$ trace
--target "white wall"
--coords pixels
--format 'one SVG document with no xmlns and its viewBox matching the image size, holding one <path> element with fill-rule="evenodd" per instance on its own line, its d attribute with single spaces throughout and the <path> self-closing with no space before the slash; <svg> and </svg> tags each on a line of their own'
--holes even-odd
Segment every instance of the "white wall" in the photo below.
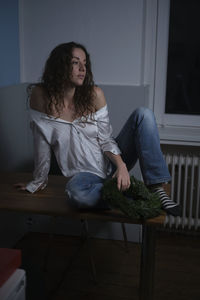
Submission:
<svg viewBox="0 0 200 300">
<path fill-rule="evenodd" d="M 19 5 L 21 64 L 21 76 L 22 82 L 30 82 L 37 81 L 41 75 L 42 70 L 45 61 L 50 52 L 57 44 L 70 41 L 76 41 L 84 44 L 91 55 L 93 66 L 93 71 L 96 83 L 100 84 L 129 85 L 137 85 L 141 84 L 141 77 L 144 46 L 143 35 L 144 12 L 145 0 L 78 0 L 74 1 L 58 0 L 20 0 Z"/>
</svg>

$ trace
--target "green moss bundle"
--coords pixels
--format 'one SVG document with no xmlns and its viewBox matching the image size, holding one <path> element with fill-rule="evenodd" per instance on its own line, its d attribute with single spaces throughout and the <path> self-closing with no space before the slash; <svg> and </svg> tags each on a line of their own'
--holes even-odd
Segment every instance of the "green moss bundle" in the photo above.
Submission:
<svg viewBox="0 0 200 300">
<path fill-rule="evenodd" d="M 159 199 L 157 195 L 149 191 L 142 181 L 138 180 L 131 175 L 131 184 L 129 189 L 123 192 L 118 190 L 117 186 L 117 182 L 116 178 L 108 179 L 104 184 L 102 191 L 102 197 L 111 207 L 116 208 L 122 211 L 126 215 L 132 218 L 145 218 L 143 219 L 151 218 L 157 216 L 161 213 L 161 204 Z"/>
</svg>

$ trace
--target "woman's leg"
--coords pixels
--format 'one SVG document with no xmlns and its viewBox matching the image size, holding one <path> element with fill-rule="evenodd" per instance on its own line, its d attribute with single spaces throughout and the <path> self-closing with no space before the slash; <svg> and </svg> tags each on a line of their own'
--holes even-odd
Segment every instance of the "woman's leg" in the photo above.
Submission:
<svg viewBox="0 0 200 300">
<path fill-rule="evenodd" d="M 157 188 L 159 184 L 167 182 L 171 180 L 171 176 L 170 175 L 163 156 L 160 146 L 160 140 L 156 123 L 154 115 L 152 111 L 147 108 L 142 107 L 134 111 L 131 115 L 119 134 L 116 140 L 122 152 L 123 159 L 127 166 L 129 170 L 133 167 L 139 158 L 140 167 L 144 181 L 144 183 L 148 186 L 154 191 L 154 186 L 156 189 L 155 193 L 159 194 L 163 209 L 170 213 L 174 215 L 180 215 L 180 207 L 174 202 L 170 199 L 164 191 L 160 185 L 158 190 Z"/>
<path fill-rule="evenodd" d="M 143 178 L 146 185 L 150 185 L 170 181 L 171 178 L 160 148 L 160 141 L 157 127 L 155 119 L 152 111 L 147 108 L 142 107 L 135 110 L 131 115 L 119 134 L 116 140 L 122 152 L 123 158 L 129 170 L 133 167 L 138 159 L 139 159 L 140 166 Z"/>
<path fill-rule="evenodd" d="M 103 179 L 96 175 L 88 172 L 80 172 L 72 177 L 68 182 L 66 186 L 66 190 L 65 190 L 68 195 L 68 200 L 70 205 L 75 208 L 79 209 L 90 208 L 107 209 L 110 207 L 102 200 L 101 195 L 101 190 L 103 186 L 104 179 Z"/>
</svg>

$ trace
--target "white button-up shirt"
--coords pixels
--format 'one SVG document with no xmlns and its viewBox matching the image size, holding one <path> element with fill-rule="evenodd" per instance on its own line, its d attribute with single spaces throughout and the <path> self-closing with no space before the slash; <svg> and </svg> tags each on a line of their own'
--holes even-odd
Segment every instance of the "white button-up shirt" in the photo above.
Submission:
<svg viewBox="0 0 200 300">
<path fill-rule="evenodd" d="M 105 150 L 117 155 L 121 153 L 112 135 L 112 128 L 109 119 L 107 105 L 100 109 L 85 121 L 84 117 L 76 119 L 72 122 L 69 122 L 62 119 L 53 117 L 32 109 L 30 109 L 31 127 L 33 133 L 34 143 L 34 166 L 33 180 L 27 184 L 26 188 L 29 192 L 33 193 L 39 189 L 43 189 L 47 185 L 51 159 L 51 149 L 54 151 L 56 159 L 62 173 L 66 177 L 70 177 L 79 172 L 91 172 L 105 179 L 111 173 L 111 164 L 107 157 L 104 154 Z"/>
</svg>

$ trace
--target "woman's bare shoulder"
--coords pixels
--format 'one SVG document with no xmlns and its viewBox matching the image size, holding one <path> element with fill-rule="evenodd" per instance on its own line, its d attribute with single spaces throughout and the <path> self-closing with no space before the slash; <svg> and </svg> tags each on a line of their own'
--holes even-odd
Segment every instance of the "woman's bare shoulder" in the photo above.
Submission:
<svg viewBox="0 0 200 300">
<path fill-rule="evenodd" d="M 97 111 L 106 105 L 106 101 L 103 90 L 100 88 L 96 86 L 94 88 L 95 97 L 94 100 L 95 110 Z"/>
<path fill-rule="evenodd" d="M 31 92 L 30 99 L 30 107 L 35 110 L 42 112 L 45 112 L 45 94 L 43 88 L 39 86 L 34 86 Z"/>
</svg>

